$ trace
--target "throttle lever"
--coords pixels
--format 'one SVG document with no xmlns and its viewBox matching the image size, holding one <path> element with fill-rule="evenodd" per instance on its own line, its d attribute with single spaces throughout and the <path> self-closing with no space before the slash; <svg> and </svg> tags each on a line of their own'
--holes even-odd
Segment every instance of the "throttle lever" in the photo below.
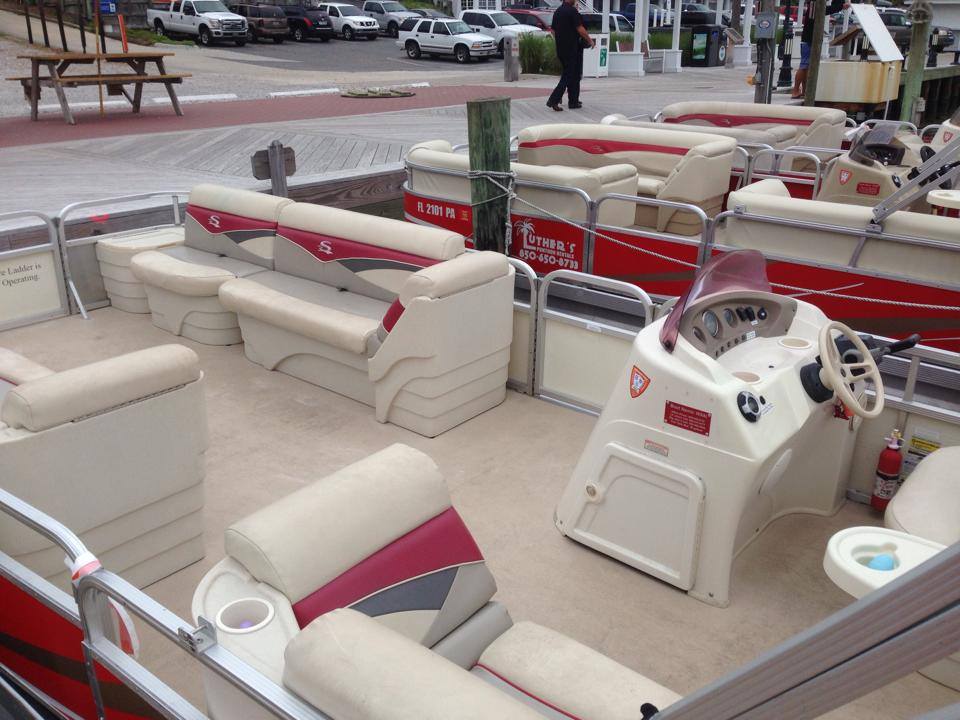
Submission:
<svg viewBox="0 0 960 720">
<path fill-rule="evenodd" d="M 882 348 L 881 357 L 887 355 L 892 355 L 914 347 L 920 342 L 921 338 L 919 334 L 915 333 L 906 338 L 889 344 Z"/>
</svg>

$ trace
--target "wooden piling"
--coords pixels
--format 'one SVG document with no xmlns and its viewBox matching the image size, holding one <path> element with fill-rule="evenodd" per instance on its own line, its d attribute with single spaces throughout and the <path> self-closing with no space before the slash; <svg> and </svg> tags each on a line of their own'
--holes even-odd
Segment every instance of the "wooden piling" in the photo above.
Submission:
<svg viewBox="0 0 960 720">
<path fill-rule="evenodd" d="M 510 172 L 509 142 L 510 128 L 510 100 L 507 96 L 467 101 L 469 157 L 471 171 L 506 173 Z M 508 199 L 502 189 L 484 177 L 471 179 L 471 200 L 473 207 L 473 236 L 475 249 L 505 252 L 505 237 L 508 219 Z M 508 186 L 508 180 L 504 175 L 492 178 L 501 185 Z"/>
<path fill-rule="evenodd" d="M 903 86 L 900 110 L 900 121 L 915 122 L 917 100 L 922 94 L 922 85 L 928 50 L 932 12 L 930 3 L 916 0 L 908 13 L 908 18 L 912 21 L 911 32 L 911 42 L 906 64 L 906 72 Z"/>
<path fill-rule="evenodd" d="M 826 17 L 826 0 L 815 0 L 814 15 L 814 26 L 810 52 L 810 59 L 803 103 L 804 106 L 814 106 L 816 95 L 822 51 L 823 39 Z"/>
</svg>

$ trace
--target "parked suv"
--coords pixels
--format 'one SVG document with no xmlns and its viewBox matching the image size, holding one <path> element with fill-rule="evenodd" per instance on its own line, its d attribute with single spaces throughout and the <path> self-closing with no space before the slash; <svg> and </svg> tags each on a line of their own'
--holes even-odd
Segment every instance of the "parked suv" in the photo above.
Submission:
<svg viewBox="0 0 960 720">
<path fill-rule="evenodd" d="M 398 37 L 399 28 L 403 21 L 417 15 L 409 11 L 401 4 L 393 0 L 367 0 L 363 5 L 362 12 L 377 21 L 380 30 L 387 33 L 391 37 Z"/>
<path fill-rule="evenodd" d="M 302 42 L 310 38 L 318 38 L 323 42 L 328 42 L 334 35 L 333 27 L 327 14 L 318 9 L 319 3 L 315 0 L 273 0 L 273 4 L 279 7 L 286 15 L 289 35 L 297 42 Z"/>
<path fill-rule="evenodd" d="M 496 43 L 489 37 L 472 31 L 464 21 L 449 19 L 441 20 L 421 19 L 412 30 L 402 31 L 396 44 L 404 49 L 410 59 L 419 59 L 423 53 L 430 55 L 452 54 L 459 63 L 468 63 L 473 56 L 484 62 L 497 52 Z"/>
<path fill-rule="evenodd" d="M 522 8 L 512 7 L 505 10 L 522 24 L 531 26 L 545 32 L 552 32 L 551 26 L 553 14 L 553 10 Z"/>
<path fill-rule="evenodd" d="M 280 8 L 270 5 L 248 4 L 233 4 L 230 10 L 247 19 L 247 40 L 256 43 L 262 38 L 272 39 L 274 43 L 281 44 L 288 34 L 289 30 L 285 13 Z"/>
<path fill-rule="evenodd" d="M 377 21 L 364 15 L 362 11 L 354 5 L 346 3 L 320 3 L 318 7 L 329 15 L 334 32 L 346 40 L 352 40 L 358 37 L 365 37 L 371 40 L 378 39 L 379 27 Z"/>
<path fill-rule="evenodd" d="M 504 53 L 504 39 L 509 36 L 519 39 L 520 36 L 527 33 L 542 34 L 538 29 L 529 25 L 523 25 L 515 18 L 506 12 L 491 10 L 462 11 L 459 19 L 465 22 L 474 31 L 492 38 L 497 45 L 499 55 Z"/>
</svg>

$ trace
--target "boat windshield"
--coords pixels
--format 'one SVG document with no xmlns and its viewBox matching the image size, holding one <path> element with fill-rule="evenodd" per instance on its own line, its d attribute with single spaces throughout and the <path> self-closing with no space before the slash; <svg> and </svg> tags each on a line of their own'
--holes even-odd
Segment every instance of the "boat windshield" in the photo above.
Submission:
<svg viewBox="0 0 960 720">
<path fill-rule="evenodd" d="M 712 257 L 698 273 L 690 287 L 680 298 L 662 326 L 660 334 L 660 342 L 668 352 L 674 352 L 681 322 L 687 307 L 700 298 L 722 292 L 737 290 L 772 292 L 766 273 L 766 263 L 762 254 L 754 250 L 739 250 Z"/>
</svg>

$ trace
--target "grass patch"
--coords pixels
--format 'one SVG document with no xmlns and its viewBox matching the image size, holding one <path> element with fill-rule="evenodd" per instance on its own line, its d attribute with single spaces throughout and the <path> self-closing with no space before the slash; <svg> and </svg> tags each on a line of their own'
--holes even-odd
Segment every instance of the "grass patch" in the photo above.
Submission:
<svg viewBox="0 0 960 720">
<path fill-rule="evenodd" d="M 560 75 L 561 67 L 556 52 L 553 36 L 542 36 L 529 33 L 521 35 L 519 49 L 521 72 L 529 74 Z"/>
<path fill-rule="evenodd" d="M 634 48 L 634 33 L 626 33 L 614 32 L 610 34 L 610 47 L 612 51 L 617 51 L 618 46 L 621 51 L 628 52 L 638 48 Z"/>
<path fill-rule="evenodd" d="M 192 38 L 177 39 L 159 35 L 152 30 L 147 28 L 126 28 L 127 39 L 129 43 L 143 46 L 152 46 L 157 44 L 178 45 L 194 45 L 196 41 Z M 107 37 L 116 40 L 120 40 L 119 33 L 106 33 Z M 90 34 L 94 33 L 93 24 L 86 25 L 86 31 Z"/>
</svg>

